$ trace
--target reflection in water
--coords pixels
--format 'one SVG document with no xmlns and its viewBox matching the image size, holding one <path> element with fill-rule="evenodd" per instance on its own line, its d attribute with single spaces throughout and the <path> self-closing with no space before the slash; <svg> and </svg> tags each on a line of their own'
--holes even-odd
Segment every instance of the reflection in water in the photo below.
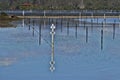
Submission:
<svg viewBox="0 0 120 80">
<path fill-rule="evenodd" d="M 53 17 L 51 22 L 54 23 Z"/>
<path fill-rule="evenodd" d="M 103 34 L 104 36 L 103 31 L 103 27 L 101 30 L 101 50 L 103 50 Z"/>
<path fill-rule="evenodd" d="M 99 79 L 98 76 L 103 77 L 105 77 L 105 75 L 119 76 L 119 68 L 120 62 L 119 64 L 120 57 L 119 53 L 120 51 L 119 46 L 120 48 L 120 41 L 119 43 L 120 37 L 119 39 L 120 34 L 118 26 L 119 26 L 118 19 L 114 19 L 113 17 L 111 23 L 107 22 L 112 19 L 106 18 L 106 22 L 103 17 L 98 19 L 88 18 L 87 16 L 86 20 L 83 16 L 83 18 L 73 19 L 55 19 L 51 18 L 47 19 L 24 19 L 24 23 L 28 22 L 28 24 L 25 24 L 23 28 L 18 26 L 15 30 L 14 28 L 10 29 L 6 28 L 7 29 L 1 29 L 0 32 L 0 38 L 1 36 L 0 43 L 0 80 L 2 75 L 2 80 L 8 80 L 8 78 L 12 80 L 12 77 L 17 80 L 22 78 L 24 80 L 27 78 L 28 80 L 41 79 L 41 77 L 45 76 L 46 80 L 48 80 L 47 76 L 55 78 L 59 76 L 62 77 L 67 76 L 71 76 L 74 78 L 72 79 L 66 77 L 62 80 L 66 80 L 66 78 L 71 80 L 76 79 L 76 75 L 81 75 L 80 77 L 78 76 L 78 78 L 85 76 L 84 80 L 88 80 L 89 77 L 93 77 L 89 80 L 94 80 Z M 50 36 L 50 34 L 49 34 L 51 30 L 50 31 L 50 27 L 53 21 L 57 28 L 56 33 L 56 35 L 53 28 Z M 52 74 L 51 73 L 50 75 L 49 66 L 51 71 L 54 71 L 57 66 L 57 70 Z M 23 20 L 22 20 L 17 23 L 21 25 Z M 91 32 L 90 31 L 92 27 L 95 31 Z M 34 37 L 32 37 L 33 32 L 34 30 Z M 89 74 L 90 76 L 86 79 L 86 78 Z M 47 56 L 50 54 L 51 52 L 51 56 Z M 56 60 L 57 64 L 54 64 Z M 17 77 L 13 77 L 14 75 Z M 111 39 L 113 38 L 114 40 Z M 54 53 L 55 50 L 55 55 Z M 49 63 L 50 60 L 50 65 Z M 6 67 L 3 66 L 8 66 Z M 111 71 L 112 73 L 109 72 Z M 71 74 L 68 73 L 73 73 Z M 102 76 L 100 75 L 103 74 Z M 113 79 L 116 80 L 118 79 Z"/>
<path fill-rule="evenodd" d="M 103 42 L 104 30 L 105 24 L 106 26 L 105 22 L 102 22 L 102 26 L 101 33 L 101 50 L 103 50 Z"/>
<path fill-rule="evenodd" d="M 82 19 L 82 15 L 80 11 L 79 16 L 79 23 L 80 25 L 82 20 L 80 19 Z"/>
<path fill-rule="evenodd" d="M 5 57 L 7 58 L 0 58 L 0 66 L 9 66 L 16 62 L 16 58 L 9 58 Z"/>
<path fill-rule="evenodd" d="M 43 22 L 44 24 L 44 29 L 46 26 L 46 20 L 44 18 Z"/>
<path fill-rule="evenodd" d="M 99 19 L 97 17 L 97 26 L 98 24 Z"/>
<path fill-rule="evenodd" d="M 104 27 L 106 27 L 106 15 L 104 13 Z"/>
<path fill-rule="evenodd" d="M 55 69 L 54 64 L 55 64 L 54 57 L 54 39 L 55 31 L 54 31 L 56 27 L 55 27 L 53 23 L 52 26 L 49 28 L 51 28 L 51 32 L 50 33 L 52 38 L 51 39 L 51 45 L 52 49 L 51 56 L 50 66 L 51 64 L 50 69 L 52 73 Z"/>
<path fill-rule="evenodd" d="M 91 15 L 90 22 L 88 22 L 89 18 L 85 17 L 85 19 L 84 17 L 82 22 L 82 17 L 81 15 L 83 14 L 78 14 L 80 15 L 78 19 L 80 21 L 77 21 L 73 19 L 63 19 L 61 18 L 60 20 L 56 19 L 51 18 L 47 19 L 43 18 L 45 19 L 40 19 L 40 21 L 41 25 L 40 23 L 38 27 L 39 39 L 39 46 L 41 43 L 41 36 L 42 38 L 41 32 L 42 30 L 41 29 L 42 25 L 47 28 L 48 25 L 54 22 L 55 22 L 56 26 L 60 26 L 60 28 L 58 27 L 57 31 L 59 28 L 62 34 L 64 33 L 63 31 L 63 29 L 66 25 L 67 30 L 66 28 L 67 35 L 70 35 L 71 31 L 70 27 L 71 28 L 74 28 L 70 26 L 74 26 L 75 30 L 75 38 L 78 38 L 78 34 L 81 28 L 84 27 L 85 31 L 86 43 L 88 42 L 89 28 L 90 26 L 93 31 L 94 26 L 95 27 L 97 27 L 96 25 L 101 26 L 102 26 L 101 33 L 101 49 L 103 49 L 103 42 L 104 28 L 109 28 L 107 25 L 111 26 L 110 23 L 107 23 L 108 20 L 106 20 L 106 16 L 104 13 L 104 17 L 101 25 L 100 22 L 101 22 L 99 18 L 95 18 L 95 20 L 93 20 L 93 12 Z M 35 23 L 35 22 L 34 18 L 33 20 L 32 35 L 34 36 L 36 29 L 37 31 L 37 26 L 34 25 L 38 23 Z M 117 24 L 115 19 L 113 26 L 113 39 L 115 39 L 115 32 L 116 28 L 115 30 Z M 30 29 L 30 22 L 31 24 L 30 19 L 28 20 L 29 26 L 29 31 Z M 80 24 L 84 26 L 78 27 Z M 58 24 L 59 22 L 60 21 L 60 25 Z M 45 41 L 49 42 L 48 40 Z M 95 25 L 93 24 L 97 24 Z"/>
<path fill-rule="evenodd" d="M 85 18 L 83 24 L 84 22 L 84 29 L 86 25 L 86 23 Z"/>
<path fill-rule="evenodd" d="M 56 19 L 56 27 L 58 24 L 57 20 L 59 19 Z"/>
<path fill-rule="evenodd" d="M 76 23 L 75 30 L 75 36 L 77 39 L 77 27 L 78 27 Z"/>
<path fill-rule="evenodd" d="M 113 26 L 113 39 L 115 39 L 115 27 L 116 21 L 114 21 Z"/>
<path fill-rule="evenodd" d="M 86 26 L 86 44 L 88 41 L 88 26 Z"/>
<path fill-rule="evenodd" d="M 33 28 L 35 25 L 35 20 L 33 20 Z"/>
<path fill-rule="evenodd" d="M 51 23 L 51 18 L 48 18 L 48 25 L 52 24 Z"/>
<path fill-rule="evenodd" d="M 91 29 L 93 32 L 93 18 L 91 18 Z"/>
<path fill-rule="evenodd" d="M 22 27 L 26 26 L 25 25 L 25 21 L 26 20 L 22 19 Z"/>
<path fill-rule="evenodd" d="M 69 20 L 67 23 L 67 34 L 69 37 Z"/>
<path fill-rule="evenodd" d="M 106 25 L 108 24 L 106 19 L 105 16 L 101 24 L 99 21 L 101 20 L 97 18 L 98 19 L 93 20 L 93 16 L 89 19 L 90 18 L 85 18 L 85 19 L 80 16 L 81 17 L 76 20 L 77 19 L 55 19 L 51 18 L 47 19 L 24 19 L 20 22 L 23 22 L 20 24 L 24 25 L 24 29 L 26 25 L 25 22 L 28 20 L 28 24 L 27 24 L 29 28 L 29 31 L 31 28 L 32 32 L 32 36 L 33 34 L 34 38 L 36 38 L 35 33 L 37 32 L 38 37 L 37 35 L 39 45 L 43 46 L 42 45 L 42 40 L 46 42 L 44 43 L 48 43 L 51 47 L 52 45 L 51 63 L 50 61 L 51 68 L 50 66 L 51 71 L 54 71 L 55 67 L 54 66 L 55 62 L 54 61 L 54 32 L 52 29 L 51 36 L 52 34 L 52 39 L 51 43 L 50 40 L 48 36 L 49 30 L 47 30 L 49 25 L 54 22 L 55 23 L 57 28 L 56 30 L 58 31 L 56 35 L 56 37 L 59 37 L 59 39 L 55 39 L 56 44 L 58 48 L 58 45 L 60 49 L 58 50 L 62 50 L 66 53 L 73 53 L 77 51 L 78 52 L 80 52 L 81 45 L 82 46 L 84 50 L 85 47 L 83 46 L 88 45 L 87 42 L 88 44 L 88 39 L 91 42 L 90 40 L 93 40 L 91 39 L 91 35 L 89 31 L 89 30 L 94 28 L 94 32 L 96 32 L 95 34 L 97 35 L 100 29 L 100 35 L 97 37 L 100 37 L 100 40 L 98 41 L 101 41 L 100 46 L 102 51 L 104 47 L 104 31 L 105 33 L 104 28 L 105 28 L 109 30 L 110 29 L 112 30 L 113 27 L 113 39 L 115 39 L 115 35 L 117 31 L 116 29 L 117 25 L 116 21 L 115 20 L 113 25 L 111 22 L 112 25 L 110 25 L 109 23 L 109 27 Z M 2 64 L 8 64 L 14 62 L 14 60 L 2 60 L 4 61 L 0 62 Z M 81 40 L 85 40 L 84 37 L 85 39 L 86 37 L 86 42 L 85 44 L 83 44 L 84 42 Z M 98 26 L 102 26 L 102 30 L 100 27 Z M 97 26 L 97 28 L 95 24 L 99 25 Z M 64 36 L 64 40 L 62 40 L 63 38 Z M 94 39 L 94 41 L 96 40 L 98 39 Z M 59 45 L 58 44 L 58 42 L 60 42 Z M 77 26 L 82 25 L 79 27 Z M 66 35 L 67 32 L 67 37 Z M 74 42 L 76 43 L 71 43 Z M 96 43 L 91 43 L 94 44 Z M 110 27 L 112 26 L 112 28 Z M 67 31 L 66 29 L 67 27 Z M 60 34 L 59 32 L 60 30 Z M 91 21 L 88 21 L 89 20 Z"/>
<path fill-rule="evenodd" d="M 33 23 L 32 32 L 33 38 L 34 36 L 35 32 L 34 34 L 35 28 L 34 29 L 35 25 L 35 21 L 33 19 Z"/>
<path fill-rule="evenodd" d="M 33 29 L 32 34 L 34 38 L 34 26 L 31 28 Z"/>
<path fill-rule="evenodd" d="M 120 14 L 119 16 L 119 28 L 120 26 Z"/>
<path fill-rule="evenodd" d="M 61 31 L 62 33 L 62 28 L 63 24 L 62 26 L 63 22 L 62 24 L 62 17 L 61 20 Z"/>
<path fill-rule="evenodd" d="M 31 23 L 30 25 L 31 22 L 31 19 L 28 19 L 28 26 L 29 26 L 28 30 L 30 30 Z"/>
<path fill-rule="evenodd" d="M 39 46 L 41 43 L 41 24 L 39 24 Z"/>
<path fill-rule="evenodd" d="M 60 28 L 58 27 L 57 30 L 60 29 L 60 30 L 62 34 L 62 31 L 64 34 L 63 30 L 64 26 L 66 26 L 67 30 L 67 35 L 70 35 L 71 31 L 70 27 L 71 28 L 72 28 L 71 25 L 72 27 L 75 23 L 75 35 L 76 39 L 80 30 L 77 28 L 84 28 L 86 32 L 86 36 L 85 34 L 86 38 L 86 44 L 88 41 L 88 36 L 89 28 L 90 26 L 92 31 L 94 27 L 95 28 L 97 24 L 97 26 L 101 26 L 100 21 L 101 23 L 101 19 L 97 18 L 96 17 L 94 21 L 93 18 L 93 13 L 91 13 L 90 23 L 89 21 L 88 23 L 89 18 L 85 17 L 82 21 L 82 16 L 80 15 L 82 15 L 80 12 L 79 17 L 79 21 L 77 21 L 73 19 L 69 20 L 71 19 L 62 19 L 62 18 L 58 20 L 59 19 L 52 19 L 54 18 L 50 19 L 52 18 L 47 19 L 43 18 L 45 19 L 41 19 L 38 29 L 39 31 L 39 44 L 41 44 L 41 38 L 42 34 L 41 36 L 41 31 L 42 23 L 44 27 L 47 28 L 47 26 L 54 22 L 55 21 L 56 26 L 59 26 L 60 26 Z M 105 13 L 104 16 L 102 23 L 101 36 L 101 50 L 103 47 L 103 34 L 104 30 L 103 30 L 106 26 L 107 28 L 107 25 L 111 26 L 110 23 L 108 23 L 106 22 L 110 20 L 108 19 L 107 21 L 106 18 Z M 37 29 L 35 25 L 36 24 L 38 24 L 34 22 L 37 22 L 33 20 L 32 35 L 34 36 L 36 28 Z M 114 22 L 113 27 L 113 39 L 115 39 L 115 32 L 116 24 L 117 24 L 115 20 Z M 29 31 L 30 29 L 30 19 L 28 20 L 29 24 Z M 59 22 L 60 20 L 60 25 L 58 24 Z M 82 26 L 77 26 L 79 25 L 84 25 Z M 65 25 L 66 23 L 68 25 Z M 43 24 L 42 22 L 43 20 Z"/>
<path fill-rule="evenodd" d="M 23 17 L 25 16 L 25 12 L 24 9 L 22 13 Z"/>
</svg>

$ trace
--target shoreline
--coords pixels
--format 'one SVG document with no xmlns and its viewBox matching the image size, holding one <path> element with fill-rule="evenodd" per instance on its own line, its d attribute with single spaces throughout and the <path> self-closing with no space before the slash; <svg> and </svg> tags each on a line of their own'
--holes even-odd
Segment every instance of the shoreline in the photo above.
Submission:
<svg viewBox="0 0 120 80">
<path fill-rule="evenodd" d="M 103 17 L 108 18 L 119 18 L 119 16 L 16 16 L 19 18 L 105 18 Z"/>
</svg>

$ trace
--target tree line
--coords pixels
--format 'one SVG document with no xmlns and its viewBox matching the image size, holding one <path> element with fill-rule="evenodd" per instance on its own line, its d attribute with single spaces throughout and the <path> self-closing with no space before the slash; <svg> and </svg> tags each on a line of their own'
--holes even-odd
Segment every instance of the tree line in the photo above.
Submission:
<svg viewBox="0 0 120 80">
<path fill-rule="evenodd" d="M 83 0 L 83 2 L 82 4 L 82 0 L 0 0 L 0 9 L 21 9 L 19 10 L 25 9 L 30 10 L 28 9 L 33 9 L 44 10 L 42 9 L 47 10 L 73 10 L 86 9 L 90 9 L 88 10 L 93 9 L 91 10 L 95 9 L 94 10 L 98 9 L 98 10 L 102 9 L 115 10 L 120 10 L 120 5 L 119 7 L 120 3 L 120 0 Z M 22 4 L 24 4 L 26 3 L 29 5 L 27 6 L 28 5 L 23 6 Z M 84 6 L 82 9 L 81 6 L 84 5 Z"/>
</svg>

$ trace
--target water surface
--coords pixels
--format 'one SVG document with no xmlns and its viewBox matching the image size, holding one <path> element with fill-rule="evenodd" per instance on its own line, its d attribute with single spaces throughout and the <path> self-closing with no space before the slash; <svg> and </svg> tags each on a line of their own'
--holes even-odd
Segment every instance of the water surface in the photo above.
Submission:
<svg viewBox="0 0 120 80">
<path fill-rule="evenodd" d="M 116 18 L 106 19 L 106 24 L 102 24 L 104 23 L 104 19 L 99 18 L 97 24 L 96 19 L 93 19 L 93 23 L 91 23 L 91 19 L 25 19 L 18 21 L 11 22 L 17 26 L 15 27 L 0 28 L 0 80 L 41 80 L 39 79 L 46 80 L 81 80 L 79 79 L 86 80 L 119 80 L 120 78 L 119 73 L 120 75 L 120 67 L 119 69 L 120 63 L 120 33 L 119 20 Z M 54 56 L 55 60 L 55 68 L 56 68 L 54 72 L 49 71 L 50 66 L 49 61 L 50 63 L 51 57 L 51 38 L 50 31 L 51 31 L 50 27 L 52 23 L 56 25 L 54 42 L 55 54 Z M 39 27 L 41 27 L 41 32 L 39 36 L 39 33 Z"/>
</svg>

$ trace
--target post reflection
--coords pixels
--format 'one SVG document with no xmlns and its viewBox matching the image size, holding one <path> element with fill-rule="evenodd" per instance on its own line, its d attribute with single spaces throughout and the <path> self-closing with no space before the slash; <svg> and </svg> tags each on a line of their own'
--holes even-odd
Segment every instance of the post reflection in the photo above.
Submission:
<svg viewBox="0 0 120 80">
<path fill-rule="evenodd" d="M 56 27 L 55 27 L 53 23 L 50 28 L 51 28 L 51 33 L 50 31 L 51 37 L 51 45 L 52 49 L 51 56 L 50 66 L 50 70 L 52 73 L 55 69 L 54 64 L 55 64 L 54 57 L 54 39 L 55 31 L 54 31 Z"/>
<path fill-rule="evenodd" d="M 94 20 L 93 21 L 93 17 L 92 15 L 89 19 L 89 17 L 84 17 L 83 21 L 81 21 L 82 17 L 81 19 L 82 16 L 81 16 L 77 19 L 80 21 L 78 21 L 75 19 L 74 18 L 70 19 L 55 19 L 51 18 L 45 19 L 40 19 L 40 21 L 38 22 L 40 22 L 38 26 L 37 25 L 36 20 L 33 20 L 33 22 L 29 19 L 29 31 L 31 28 L 32 32 L 33 38 L 36 31 L 38 31 L 38 34 L 35 35 L 40 35 L 36 38 L 38 38 L 38 44 L 41 45 L 42 45 L 41 42 L 42 42 L 41 39 L 43 40 L 44 39 L 42 35 L 47 34 L 42 31 L 44 31 L 42 26 L 47 27 L 48 25 L 52 24 L 51 29 L 51 33 L 50 31 L 51 36 L 51 41 L 49 41 L 50 38 L 46 38 L 45 36 L 46 39 L 50 44 L 52 50 L 51 51 L 51 57 L 50 66 L 50 70 L 52 73 L 55 69 L 55 62 L 54 57 L 55 59 L 54 52 L 54 42 L 55 30 L 55 26 L 56 25 L 58 33 L 57 32 L 57 36 L 56 34 L 57 38 L 59 34 L 60 38 L 59 36 L 60 39 L 64 37 L 66 38 L 62 41 L 61 40 L 61 44 L 63 42 L 65 45 L 66 43 L 64 43 L 64 40 L 67 42 L 67 41 L 66 37 L 67 39 L 69 36 L 69 42 L 71 39 L 71 42 L 73 38 L 77 40 L 81 40 L 81 44 L 82 42 L 82 38 L 83 40 L 83 44 L 84 42 L 88 43 L 92 42 L 89 40 L 96 40 L 96 37 L 97 37 L 101 38 L 99 40 L 99 48 L 102 52 L 104 49 L 105 44 L 104 46 L 105 41 L 104 43 L 104 37 L 106 36 L 104 36 L 108 29 L 106 28 L 112 29 L 111 32 L 112 30 L 112 38 L 115 39 L 116 37 L 115 33 L 116 33 L 117 29 L 116 31 L 116 20 L 114 20 L 114 22 L 111 26 L 111 23 L 107 23 L 108 20 L 106 18 L 104 13 L 104 17 L 102 18 L 102 22 L 100 21 L 101 19 L 97 18 Z M 94 32 L 91 32 L 94 34 L 91 35 L 89 31 L 92 28 L 94 28 Z M 83 27 L 79 27 L 79 24 L 83 25 L 81 26 Z M 95 36 L 96 35 L 98 36 L 93 37 L 94 35 L 95 32 Z M 30 24 L 31 21 L 33 24 Z M 55 25 L 54 24 L 51 23 L 55 23 L 56 24 Z M 59 38 L 57 41 L 59 42 Z M 78 47 L 80 46 L 82 45 L 78 45 Z M 22 20 L 23 22 L 25 21 L 23 20 Z M 107 26 L 110 25 L 110 27 Z M 90 45 L 88 44 L 87 44 L 88 46 Z M 48 31 L 50 30 L 45 30 Z M 43 32 L 44 34 L 41 33 Z M 67 32 L 67 37 L 66 35 Z M 93 38 L 95 39 L 90 39 Z M 48 28 L 44 28 L 46 29 Z M 73 35 L 71 35 L 72 33 Z M 72 38 L 70 37 L 72 36 Z M 111 27 L 112 25 L 112 28 Z"/>
<path fill-rule="evenodd" d="M 115 29 L 116 21 L 114 19 L 113 28 L 113 39 L 115 39 Z"/>
</svg>

